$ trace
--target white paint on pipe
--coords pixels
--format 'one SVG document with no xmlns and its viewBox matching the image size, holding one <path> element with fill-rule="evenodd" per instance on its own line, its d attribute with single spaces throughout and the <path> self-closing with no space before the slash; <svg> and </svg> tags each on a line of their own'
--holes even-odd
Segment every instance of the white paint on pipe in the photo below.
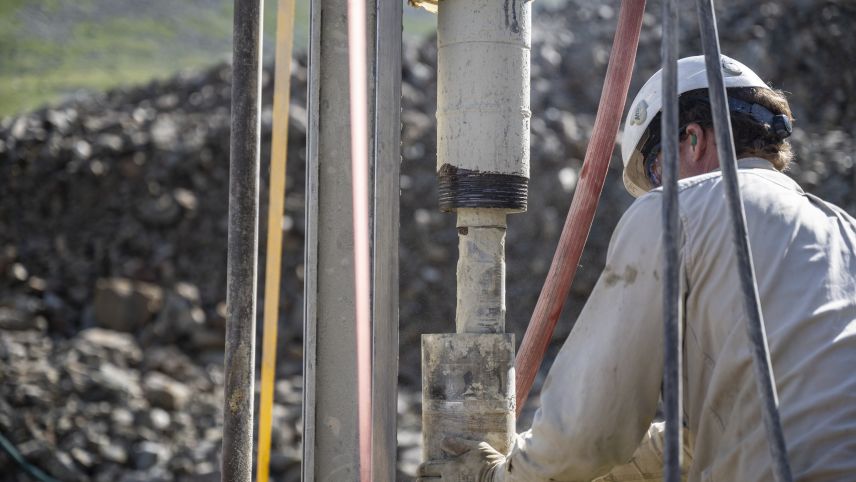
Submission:
<svg viewBox="0 0 856 482">
<path fill-rule="evenodd" d="M 442 0 L 438 14 L 438 96 L 437 119 L 438 143 L 438 170 L 445 164 L 480 172 L 511 174 L 529 178 L 530 86 L 531 2 L 523 0 Z"/>
<path fill-rule="evenodd" d="M 439 448 L 446 435 L 457 435 L 476 440 L 486 440 L 503 453 L 509 449 L 514 436 L 514 335 L 505 334 L 505 258 L 506 214 L 515 209 L 464 208 L 453 203 L 458 216 L 459 250 L 457 273 L 456 334 L 423 335 L 423 436 L 425 461 L 449 457 Z M 487 173 L 529 178 L 530 84 L 531 2 L 523 0 L 444 0 L 438 4 L 438 98 L 437 121 L 438 143 L 438 171 L 449 165 L 452 173 L 478 174 Z M 493 188 L 490 181 L 486 184 L 475 183 L 476 189 Z"/>
</svg>

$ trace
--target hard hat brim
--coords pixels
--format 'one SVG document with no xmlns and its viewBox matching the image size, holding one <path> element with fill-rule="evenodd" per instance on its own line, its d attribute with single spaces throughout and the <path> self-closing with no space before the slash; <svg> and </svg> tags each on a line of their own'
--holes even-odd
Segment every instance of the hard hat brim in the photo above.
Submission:
<svg viewBox="0 0 856 482">
<path fill-rule="evenodd" d="M 623 171 L 623 183 L 628 192 L 634 197 L 639 197 L 643 195 L 654 187 L 648 178 L 645 172 L 641 153 L 635 149 Z"/>
</svg>

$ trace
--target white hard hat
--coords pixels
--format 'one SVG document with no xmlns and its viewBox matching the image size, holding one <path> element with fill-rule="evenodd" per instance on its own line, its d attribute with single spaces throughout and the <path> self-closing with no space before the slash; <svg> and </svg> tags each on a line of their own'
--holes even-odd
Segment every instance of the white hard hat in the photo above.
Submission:
<svg viewBox="0 0 856 482">
<path fill-rule="evenodd" d="M 662 70 L 655 73 L 644 85 L 636 96 L 625 121 L 621 142 L 621 152 L 624 165 L 623 178 L 624 184 L 629 193 L 635 197 L 641 196 L 653 187 L 645 173 L 642 156 L 640 149 L 649 124 L 662 108 Z M 694 56 L 680 59 L 678 63 L 678 95 L 689 91 L 708 87 L 704 56 Z M 757 74 L 740 62 L 723 55 L 720 60 L 726 88 L 741 87 L 758 87 L 769 88 Z"/>
</svg>

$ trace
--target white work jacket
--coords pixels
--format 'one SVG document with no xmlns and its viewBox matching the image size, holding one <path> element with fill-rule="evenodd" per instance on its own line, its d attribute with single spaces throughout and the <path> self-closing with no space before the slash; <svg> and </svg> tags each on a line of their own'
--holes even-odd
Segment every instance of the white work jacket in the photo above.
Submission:
<svg viewBox="0 0 856 482">
<path fill-rule="evenodd" d="M 664 262 L 661 216 L 661 188 L 640 197 L 623 216 L 611 240 L 604 271 L 548 375 L 531 429 L 519 435 L 498 478 L 508 481 L 588 481 L 605 475 L 607 481 L 658 480 L 662 477 L 662 424 L 652 424 L 660 397 L 663 367 L 662 277 Z M 794 478 L 803 481 L 856 481 L 856 221 L 842 210 L 811 195 L 763 159 L 741 159 L 739 177 L 763 313 L 779 396 L 781 417 Z M 686 477 L 691 482 L 739 482 L 772 481 L 771 463 L 745 321 L 743 294 L 740 290 L 730 218 L 720 171 L 680 180 L 680 248 L 684 335 L 683 345 Z"/>
</svg>

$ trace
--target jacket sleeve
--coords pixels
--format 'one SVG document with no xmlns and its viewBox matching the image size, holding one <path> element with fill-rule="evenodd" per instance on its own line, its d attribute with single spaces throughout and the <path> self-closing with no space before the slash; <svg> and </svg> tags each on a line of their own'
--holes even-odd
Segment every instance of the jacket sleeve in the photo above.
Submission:
<svg viewBox="0 0 856 482">
<path fill-rule="evenodd" d="M 619 482 L 642 481 L 661 481 L 664 477 L 663 465 L 665 441 L 664 431 L 665 427 L 663 422 L 656 422 L 651 425 L 630 460 L 626 463 L 615 467 L 606 475 L 592 482 Z M 692 462 L 692 450 L 689 440 L 688 431 L 684 429 L 683 458 L 681 468 L 681 480 L 686 481 L 689 468 Z"/>
<path fill-rule="evenodd" d="M 613 467 L 628 462 L 649 428 L 656 411 L 662 379 L 663 349 L 662 336 L 662 250 L 660 193 L 655 192 L 638 199 L 621 219 L 611 241 L 604 270 L 569 336 L 551 367 L 540 396 L 541 406 L 535 414 L 531 429 L 518 435 L 504 467 L 507 481 L 589 481 L 605 474 Z"/>
</svg>

